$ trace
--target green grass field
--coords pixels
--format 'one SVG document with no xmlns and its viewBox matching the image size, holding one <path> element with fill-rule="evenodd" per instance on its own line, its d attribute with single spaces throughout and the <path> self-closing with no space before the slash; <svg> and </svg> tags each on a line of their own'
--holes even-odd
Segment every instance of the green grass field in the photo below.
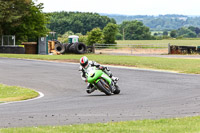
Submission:
<svg viewBox="0 0 200 133">
<path fill-rule="evenodd" d="M 165 39 L 167 40 L 123 40 L 125 41 L 121 40 L 117 40 L 117 42 L 116 40 L 117 44 L 166 44 L 166 45 L 170 43 L 170 45 L 189 46 L 200 46 L 200 40 L 193 40 L 195 39 L 187 40 L 181 40 L 175 39 L 171 40 Z"/>
<path fill-rule="evenodd" d="M 16 86 L 9 86 L 1 84 L 0 85 L 0 103 L 15 101 L 18 101 L 30 99 L 38 96 L 39 94 L 33 90 L 29 89 Z"/>
<path fill-rule="evenodd" d="M 172 119 L 148 120 L 131 121 L 123 122 L 114 122 L 106 123 L 86 124 L 75 125 L 61 126 L 42 126 L 36 127 L 16 128 L 0 129 L 0 133 L 199 133 L 200 131 L 200 116 L 195 116 L 197 117 L 176 118 Z"/>
<path fill-rule="evenodd" d="M 196 74 L 200 74 L 200 60 L 198 59 L 186 59 L 170 58 L 150 57 L 128 56 L 108 55 L 101 55 L 87 54 L 89 55 L 84 55 L 86 56 L 91 60 L 97 61 L 98 63 L 103 64 L 128 66 L 132 67 L 143 68 L 152 69 L 163 70 L 174 71 L 182 73 L 189 73 Z M 30 55 L 10 54 L 0 54 L 0 57 L 19 58 L 31 59 L 50 60 L 66 60 L 75 62 L 79 62 L 79 60 L 83 55 L 68 54 L 66 55 Z"/>
</svg>

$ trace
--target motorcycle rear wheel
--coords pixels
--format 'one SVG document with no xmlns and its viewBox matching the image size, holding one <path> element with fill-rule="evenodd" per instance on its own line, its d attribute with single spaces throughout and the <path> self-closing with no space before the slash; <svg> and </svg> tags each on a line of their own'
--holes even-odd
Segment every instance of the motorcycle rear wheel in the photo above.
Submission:
<svg viewBox="0 0 200 133">
<path fill-rule="evenodd" d="M 112 93 L 117 94 L 121 93 L 120 92 L 120 89 L 118 85 L 115 85 L 116 90 Z"/>
</svg>

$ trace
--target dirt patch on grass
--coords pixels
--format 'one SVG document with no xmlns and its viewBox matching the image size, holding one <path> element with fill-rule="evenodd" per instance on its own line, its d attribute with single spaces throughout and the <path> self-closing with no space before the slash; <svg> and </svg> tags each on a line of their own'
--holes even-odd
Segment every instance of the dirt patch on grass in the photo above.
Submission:
<svg viewBox="0 0 200 133">
<path fill-rule="evenodd" d="M 151 48 L 153 49 L 149 48 L 148 49 L 140 48 L 131 48 L 133 49 L 129 48 L 124 48 L 122 49 L 101 49 L 95 50 L 95 53 L 100 54 L 98 53 L 105 54 L 166 54 L 168 53 L 168 49 L 164 48 L 166 49 L 157 49 L 153 48 L 155 49 Z"/>
</svg>

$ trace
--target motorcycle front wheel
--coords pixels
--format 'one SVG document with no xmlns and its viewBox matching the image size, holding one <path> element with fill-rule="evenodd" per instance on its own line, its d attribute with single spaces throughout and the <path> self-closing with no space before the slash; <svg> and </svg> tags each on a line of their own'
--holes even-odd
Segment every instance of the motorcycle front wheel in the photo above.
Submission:
<svg viewBox="0 0 200 133">
<path fill-rule="evenodd" d="M 96 85 L 98 89 L 99 89 L 107 95 L 111 95 L 112 94 L 110 90 L 110 86 L 107 84 L 109 83 L 107 83 L 102 79 L 100 79 L 100 80 Z"/>
</svg>

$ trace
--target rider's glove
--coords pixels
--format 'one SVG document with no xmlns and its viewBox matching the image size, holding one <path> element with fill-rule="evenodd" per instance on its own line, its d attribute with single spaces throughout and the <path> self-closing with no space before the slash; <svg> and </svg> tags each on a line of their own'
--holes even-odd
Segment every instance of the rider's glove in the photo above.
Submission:
<svg viewBox="0 0 200 133">
<path fill-rule="evenodd" d="M 88 82 L 86 78 L 85 82 Z"/>
</svg>

